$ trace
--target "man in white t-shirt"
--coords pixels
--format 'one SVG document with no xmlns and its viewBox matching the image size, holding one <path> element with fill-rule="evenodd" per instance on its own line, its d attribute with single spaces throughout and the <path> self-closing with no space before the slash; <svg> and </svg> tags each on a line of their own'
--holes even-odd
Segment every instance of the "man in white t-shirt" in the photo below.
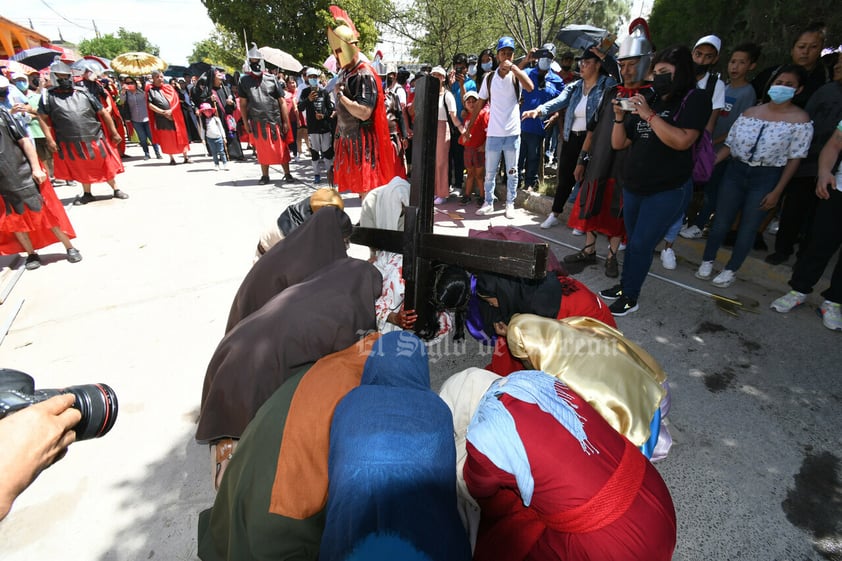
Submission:
<svg viewBox="0 0 842 561">
<path fill-rule="evenodd" d="M 507 194 L 505 216 L 510 219 L 514 217 L 514 203 L 518 179 L 518 161 L 521 129 L 520 120 L 519 100 L 521 90 L 532 91 L 533 85 L 527 74 L 512 62 L 515 44 L 513 38 L 504 36 L 498 41 L 497 48 L 498 69 L 486 75 L 479 87 L 479 97 L 464 135 L 466 141 L 470 136 L 471 126 L 486 102 L 490 105 L 486 144 L 485 183 L 485 202 L 475 213 L 483 216 L 492 213 L 494 209 L 493 202 L 495 182 L 501 154 L 505 159 L 507 183 Z"/>
</svg>

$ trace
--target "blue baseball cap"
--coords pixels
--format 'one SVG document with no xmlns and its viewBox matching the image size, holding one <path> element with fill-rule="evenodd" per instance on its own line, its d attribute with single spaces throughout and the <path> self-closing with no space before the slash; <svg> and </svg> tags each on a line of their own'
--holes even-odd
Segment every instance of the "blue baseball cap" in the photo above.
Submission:
<svg viewBox="0 0 842 561">
<path fill-rule="evenodd" d="M 498 51 L 502 49 L 507 48 L 515 49 L 515 43 L 513 38 L 508 36 L 502 36 L 498 41 L 496 50 Z"/>
</svg>

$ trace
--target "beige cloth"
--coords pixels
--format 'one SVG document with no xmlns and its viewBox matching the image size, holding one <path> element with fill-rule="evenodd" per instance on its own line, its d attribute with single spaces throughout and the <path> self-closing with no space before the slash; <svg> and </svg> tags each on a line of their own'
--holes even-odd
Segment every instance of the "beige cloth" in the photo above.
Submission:
<svg viewBox="0 0 842 561">
<path fill-rule="evenodd" d="M 457 505 L 459 514 L 466 529 L 473 550 L 475 546 L 480 519 L 480 508 L 467 489 L 463 475 L 463 469 L 467 457 L 466 440 L 468 426 L 483 396 L 493 382 L 502 377 L 494 373 L 478 368 L 471 367 L 453 375 L 444 382 L 439 393 L 440 397 L 449 407 L 453 416 L 456 453 L 457 489 Z"/>
<path fill-rule="evenodd" d="M 529 314 L 515 314 L 508 326 L 507 338 L 509 349 L 516 358 L 528 361 L 532 368 L 546 372 L 560 379 L 584 399 L 615 429 L 638 447 L 650 438 L 650 422 L 667 392 L 661 384 L 667 379 L 663 369 L 651 355 L 616 330 L 597 320 L 586 317 L 574 317 L 557 320 Z"/>
</svg>

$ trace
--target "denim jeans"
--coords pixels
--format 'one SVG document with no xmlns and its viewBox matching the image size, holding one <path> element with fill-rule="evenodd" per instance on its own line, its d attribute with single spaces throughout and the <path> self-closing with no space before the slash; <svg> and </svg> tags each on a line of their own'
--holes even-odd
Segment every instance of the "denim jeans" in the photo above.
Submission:
<svg viewBox="0 0 842 561">
<path fill-rule="evenodd" d="M 665 236 L 664 235 L 664 240 L 671 243 L 676 240 L 684 222 L 684 216 L 691 201 L 693 196 L 693 189 L 694 189 L 692 181 L 687 185 L 685 185 L 685 189 L 687 189 L 685 205 L 676 221 L 669 227 Z"/>
<path fill-rule="evenodd" d="M 719 190 L 715 217 L 704 251 L 703 260 L 710 261 L 714 259 L 738 213 L 741 213 L 737 236 L 730 258 L 725 268 L 732 271 L 738 270 L 752 249 L 758 228 L 769 211 L 760 208 L 761 200 L 774 189 L 783 171 L 783 167 L 750 166 L 738 160 L 732 159 L 728 164 Z"/>
<path fill-rule="evenodd" d="M 710 219 L 716 209 L 719 189 L 728 161 L 727 159 L 715 165 L 711 178 L 704 187 L 704 198 L 702 207 L 692 224 L 697 226 L 700 230 L 703 229 Z"/>
<path fill-rule="evenodd" d="M 683 213 L 688 203 L 688 195 L 692 190 L 692 179 L 688 179 L 685 184 L 671 190 L 645 195 L 637 194 L 623 188 L 623 214 L 627 235 L 627 246 L 622 270 L 621 283 L 624 296 L 632 300 L 638 299 L 642 285 L 651 266 L 655 247 L 664 237 L 668 229 Z"/>
<path fill-rule="evenodd" d="M 137 135 L 139 143 L 145 155 L 149 155 L 148 147 L 149 143 L 153 145 L 156 155 L 160 155 L 160 147 L 156 144 L 152 144 L 151 128 L 148 121 L 142 122 L 138 122 L 132 121 L 132 123 Z"/>
<path fill-rule="evenodd" d="M 227 164 L 227 159 L 225 153 L 223 139 L 221 138 L 208 138 L 206 140 L 215 166 L 219 166 L 220 162 L 223 166 Z"/>
<path fill-rule="evenodd" d="M 544 156 L 543 151 L 544 136 L 531 133 L 523 132 L 521 135 L 521 143 L 522 149 L 520 155 L 519 169 L 524 169 L 524 187 L 533 187 L 537 186 L 538 180 L 538 172 L 539 166 Z"/>
<path fill-rule="evenodd" d="M 488 136 L 486 140 L 485 189 L 485 202 L 490 205 L 493 201 L 497 172 L 499 165 L 501 152 L 505 159 L 507 183 L 507 193 L 506 204 L 514 204 L 516 194 L 518 174 L 517 167 L 520 143 L 520 135 L 513 135 L 504 137 L 496 137 Z"/>
</svg>

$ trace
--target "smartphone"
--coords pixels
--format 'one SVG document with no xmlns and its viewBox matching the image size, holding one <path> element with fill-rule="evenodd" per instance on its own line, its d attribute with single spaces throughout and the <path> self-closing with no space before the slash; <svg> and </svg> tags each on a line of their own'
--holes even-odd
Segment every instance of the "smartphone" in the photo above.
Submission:
<svg viewBox="0 0 842 561">
<path fill-rule="evenodd" d="M 624 99 L 620 99 L 620 103 L 621 107 L 624 111 L 634 111 L 636 107 L 631 100 L 627 98 L 622 98 Z"/>
</svg>

